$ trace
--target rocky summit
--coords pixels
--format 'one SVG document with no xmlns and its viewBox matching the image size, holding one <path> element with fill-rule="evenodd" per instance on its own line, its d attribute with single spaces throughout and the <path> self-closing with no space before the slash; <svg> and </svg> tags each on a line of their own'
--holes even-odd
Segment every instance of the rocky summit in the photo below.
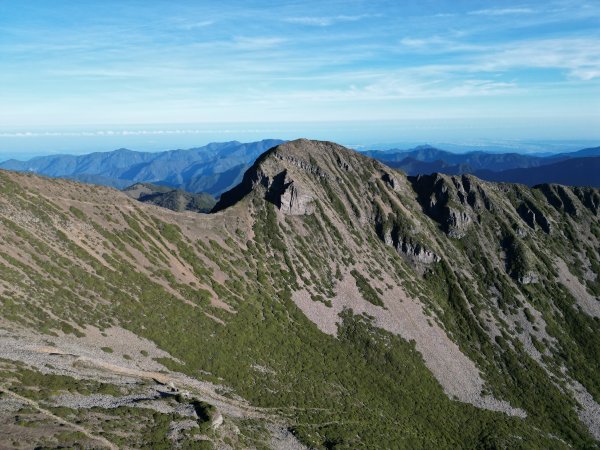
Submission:
<svg viewBox="0 0 600 450">
<path fill-rule="evenodd" d="M 210 213 L 178 212 L 139 202 L 116 190 L 27 174 L 0 171 L 0 435 L 6 448 L 348 448 L 596 448 L 600 440 L 600 191 L 556 185 L 528 186 L 487 182 L 471 176 L 408 176 L 377 161 L 330 142 L 299 140 L 272 147 L 257 159 L 237 186 L 222 195 Z"/>
</svg>

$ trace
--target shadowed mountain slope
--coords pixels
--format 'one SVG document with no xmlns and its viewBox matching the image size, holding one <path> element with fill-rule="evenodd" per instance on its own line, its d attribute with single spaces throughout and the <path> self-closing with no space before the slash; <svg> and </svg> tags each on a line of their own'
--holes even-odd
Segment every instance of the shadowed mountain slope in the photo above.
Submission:
<svg viewBox="0 0 600 450">
<path fill-rule="evenodd" d="M 179 212 L 185 211 L 189 211 L 205 213 L 210 211 L 216 203 L 215 198 L 206 193 L 191 193 L 165 186 L 160 186 L 147 183 L 137 183 L 123 190 L 123 192 L 132 198 L 144 203 L 149 203 Z"/>
<path fill-rule="evenodd" d="M 545 183 L 552 183 L 576 186 L 588 186 L 600 188 L 600 156 L 595 157 L 586 157 L 570 159 L 539 167 L 524 169 L 515 169 L 498 172 L 488 171 L 476 171 L 475 175 L 486 180 L 502 182 L 520 183 L 532 186 Z"/>
<path fill-rule="evenodd" d="M 298 140 L 269 149 L 250 167 L 237 187 L 223 194 L 211 214 L 178 213 L 141 203 L 110 189 L 8 172 L 0 172 L 1 264 L 0 345 L 2 388 L 36 402 L 60 419 L 84 428 L 88 435 L 62 438 L 66 446 L 101 438 L 122 446 L 124 429 L 130 432 L 128 446 L 188 445 L 199 435 L 214 447 L 341 448 L 578 448 L 597 446 L 600 391 L 600 279 L 600 193 L 594 189 L 545 185 L 538 188 L 485 182 L 471 176 L 452 177 L 443 175 L 409 177 L 372 159 L 329 142 Z M 41 412 L 12 412 L 6 405 L 0 426 L 13 434 L 14 414 L 27 421 Z M 53 426 L 25 435 L 33 445 L 45 434 L 59 440 Z M 161 398 L 159 381 L 190 394 Z M 106 417 L 120 417 L 114 429 L 104 425 Z M 52 377 L 54 385 L 40 383 L 42 372 Z M 111 393 L 91 401 L 90 391 Z M 120 399 L 118 406 L 108 407 L 109 397 Z M 144 395 L 141 405 L 126 400 Z"/>
<path fill-rule="evenodd" d="M 562 160 L 548 159 L 545 164 L 535 167 L 518 168 L 509 170 L 483 169 L 475 170 L 468 164 L 453 165 L 442 160 L 432 161 L 420 161 L 411 157 L 408 157 L 399 161 L 382 161 L 391 167 L 401 170 L 409 175 L 431 174 L 437 172 L 452 175 L 472 174 L 482 179 L 490 181 L 520 183 L 532 186 L 545 183 L 554 183 L 573 186 L 581 186 L 600 187 L 600 157 L 575 158 Z"/>
<path fill-rule="evenodd" d="M 600 156 L 600 147 L 588 148 L 577 151 L 546 156 L 532 155 L 517 153 L 492 153 L 480 151 L 475 151 L 464 153 L 455 153 L 446 151 L 427 145 L 423 145 L 410 150 L 397 150 L 393 149 L 384 151 L 376 150 L 362 153 L 379 160 L 395 168 L 399 168 L 408 173 L 413 174 L 418 170 L 427 170 L 425 165 L 422 169 L 418 166 L 413 169 L 410 165 L 417 161 L 424 163 L 443 163 L 445 167 L 453 168 L 457 174 L 468 173 L 475 173 L 479 171 L 487 171 L 498 172 L 516 169 L 535 168 L 571 159 Z"/>
</svg>

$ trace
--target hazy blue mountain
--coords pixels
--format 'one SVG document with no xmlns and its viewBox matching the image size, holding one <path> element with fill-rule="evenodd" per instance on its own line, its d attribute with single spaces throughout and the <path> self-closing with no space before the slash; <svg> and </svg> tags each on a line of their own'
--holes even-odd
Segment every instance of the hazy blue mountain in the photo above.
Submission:
<svg viewBox="0 0 600 450">
<path fill-rule="evenodd" d="M 28 161 L 10 160 L 0 164 L 0 168 L 17 171 L 32 172 L 46 176 L 68 178 L 87 183 L 110 186 L 121 189 L 136 183 L 152 183 L 195 193 L 204 192 L 217 196 L 237 185 L 241 180 L 243 174 L 263 152 L 283 142 L 279 140 L 270 139 L 251 143 L 241 143 L 237 141 L 210 144 L 197 148 L 159 152 L 139 152 L 126 149 L 82 155 L 57 155 L 35 158 Z M 370 150 L 362 153 L 411 175 L 428 174 L 438 172 L 453 175 L 471 173 L 488 180 L 521 182 L 529 185 L 560 180 L 572 185 L 598 185 L 594 178 L 594 174 L 590 172 L 591 180 L 584 183 L 575 173 L 568 170 L 559 177 L 552 169 L 524 172 L 517 169 L 539 168 L 576 158 L 600 156 L 600 147 L 588 148 L 579 151 L 545 156 L 514 153 L 490 153 L 479 151 L 464 153 L 453 153 L 427 145 L 421 145 L 409 150 Z M 583 173 L 591 171 L 592 167 L 582 167 Z M 504 173 L 495 177 L 493 173 Z"/>
<path fill-rule="evenodd" d="M 451 175 L 472 174 L 486 180 L 522 183 L 531 186 L 543 183 L 556 183 L 575 186 L 600 186 L 600 147 L 588 148 L 573 152 L 556 154 L 546 156 L 511 153 L 498 154 L 496 153 L 472 152 L 460 154 L 449 152 L 425 145 L 409 150 L 368 151 L 363 153 L 379 160 L 390 166 L 401 170 L 410 175 L 441 173 Z"/>
<path fill-rule="evenodd" d="M 145 152 L 138 152 L 126 149 L 120 149 L 109 152 L 99 152 L 83 155 L 56 155 L 37 157 L 27 161 L 8 160 L 0 164 L 0 167 L 8 170 L 27 171 L 43 174 L 49 176 L 57 176 L 87 174 L 103 175 L 109 177 L 123 169 L 127 169 L 133 165 L 146 163 L 155 158 L 158 154 Z"/>
<path fill-rule="evenodd" d="M 464 153 L 454 153 L 438 149 L 427 145 L 422 145 L 409 150 L 367 151 L 363 153 L 392 166 L 405 170 L 402 163 L 406 158 L 410 158 L 410 163 L 414 160 L 425 162 L 431 162 L 442 161 L 448 165 L 455 166 L 461 165 L 468 166 L 471 171 L 484 169 L 498 171 L 516 168 L 531 167 L 535 167 L 554 162 L 558 160 L 569 158 L 568 154 L 561 155 L 557 155 L 551 160 L 547 158 L 516 153 L 489 153 L 480 151 Z"/>
<path fill-rule="evenodd" d="M 462 165 L 452 164 L 442 160 L 428 161 L 422 161 L 412 157 L 407 157 L 400 161 L 386 161 L 386 164 L 394 168 L 400 169 L 408 175 L 413 175 L 437 173 L 443 173 L 451 175 L 456 175 L 464 173 L 468 173 L 472 171 L 469 165 Z"/>
<path fill-rule="evenodd" d="M 0 164 L 0 168 L 17 171 L 30 172 L 53 177 L 69 178 L 84 182 L 109 186 L 121 189 L 139 182 L 146 182 L 178 188 L 191 192 L 207 192 L 213 195 L 218 195 L 238 183 L 241 179 L 243 173 L 261 153 L 283 142 L 279 140 L 270 139 L 245 144 L 235 141 L 220 143 L 212 143 L 202 147 L 185 150 L 174 150 L 152 153 L 120 149 L 109 152 L 99 152 L 83 155 L 57 155 L 34 158 L 28 161 L 8 160 Z"/>
<path fill-rule="evenodd" d="M 600 146 L 596 147 L 583 149 L 578 151 L 565 153 L 561 153 L 554 155 L 550 156 L 549 159 L 557 159 L 572 158 L 587 157 L 600 156 Z"/>
<path fill-rule="evenodd" d="M 433 161 L 422 161 L 412 157 L 407 157 L 399 161 L 383 161 L 389 166 L 403 171 L 408 175 L 419 175 L 437 173 L 451 175 L 472 174 L 482 179 L 491 181 L 520 183 L 532 186 L 544 183 L 555 183 L 573 186 L 587 186 L 600 187 L 600 156 L 592 157 L 566 158 L 562 155 L 550 158 L 542 158 L 543 164 L 536 166 L 530 166 L 500 170 L 496 170 L 488 168 L 478 169 L 477 160 L 471 158 L 468 163 L 454 164 L 441 159 Z M 589 153 L 593 154 L 593 149 L 586 149 L 581 152 L 575 152 L 571 154 L 576 155 Z M 482 157 L 479 161 L 486 159 Z"/>
<path fill-rule="evenodd" d="M 482 171 L 475 171 L 474 175 L 485 180 L 526 184 L 530 186 L 546 183 L 553 183 L 574 186 L 579 186 L 600 187 L 600 156 L 595 157 L 577 158 L 569 159 L 538 167 L 515 169 L 498 172 L 488 170 Z"/>
</svg>

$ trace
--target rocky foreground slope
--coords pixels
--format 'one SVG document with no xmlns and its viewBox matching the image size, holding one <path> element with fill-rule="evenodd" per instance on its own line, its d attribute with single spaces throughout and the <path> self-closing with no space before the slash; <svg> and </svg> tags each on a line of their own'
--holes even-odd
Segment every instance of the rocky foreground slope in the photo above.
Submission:
<svg viewBox="0 0 600 450">
<path fill-rule="evenodd" d="M 600 227 L 598 190 L 546 185 L 537 188 L 484 182 L 472 177 L 427 176 L 410 177 L 333 143 L 299 140 L 275 147 L 262 155 L 245 175 L 241 184 L 223 195 L 211 214 L 179 213 L 136 202 L 117 190 L 0 171 L 0 430 L 9 447 L 56 446 L 183 448 L 580 448 L 597 446 L 600 435 Z"/>
</svg>

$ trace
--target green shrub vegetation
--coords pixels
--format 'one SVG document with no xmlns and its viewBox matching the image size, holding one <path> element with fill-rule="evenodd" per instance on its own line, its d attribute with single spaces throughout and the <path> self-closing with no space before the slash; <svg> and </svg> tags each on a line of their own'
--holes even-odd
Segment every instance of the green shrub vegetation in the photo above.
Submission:
<svg viewBox="0 0 600 450">
<path fill-rule="evenodd" d="M 225 223 L 218 242 L 210 232 L 193 238 L 183 227 L 135 209 L 123 214 L 90 206 L 85 213 L 73 207 L 66 213 L 39 196 L 29 195 L 0 173 L 0 191 L 43 223 L 38 227 L 2 216 L 2 242 L 26 256 L 4 253 L 0 257 L 0 313 L 4 319 L 55 336 L 62 333 L 83 336 L 87 323 L 105 329 L 117 325 L 151 341 L 174 357 L 158 359 L 167 368 L 231 388 L 230 397 L 238 396 L 287 420 L 293 433 L 309 447 L 318 449 L 347 448 L 593 448 L 596 444 L 577 416 L 576 404 L 566 387 L 562 369 L 583 385 L 596 400 L 600 400 L 600 322 L 579 310 L 570 292 L 556 282 L 552 258 L 562 256 L 573 272 L 594 293 L 598 284 L 577 271 L 571 239 L 577 239 L 583 215 L 568 218 L 571 226 L 554 219 L 551 232 L 529 229 L 526 236 L 517 233 L 517 205 L 540 200 L 524 188 L 506 188 L 501 197 L 511 208 L 495 214 L 483 207 L 467 238 L 447 238 L 436 217 L 428 216 L 417 201 L 443 198 L 397 194 L 377 177 L 369 165 L 344 177 L 345 190 L 328 178 L 314 184 L 323 189 L 323 197 L 316 200 L 314 215 L 283 218 L 274 205 L 257 196 L 246 201 L 254 222 L 251 234 Z M 481 371 L 487 393 L 526 411 L 527 419 L 513 417 L 449 399 L 411 342 L 375 327 L 372 319 L 347 309 L 340 313 L 337 336 L 325 335 L 293 304 L 293 292 L 303 288 L 315 300 L 331 307 L 337 285 L 349 270 L 363 299 L 382 308 L 393 283 L 401 284 L 413 298 L 421 298 L 432 325 L 439 324 Z M 107 414 L 119 419 L 102 424 L 104 436 L 119 446 L 142 448 L 169 448 L 173 443 L 166 438 L 171 423 L 180 417 L 145 409 L 120 407 L 110 411 L 54 409 L 54 413 L 90 424 Z M 2 365 L 0 380 L 19 394 L 43 402 L 60 392 L 122 394 L 120 387 Z M 437 251 L 444 257 L 440 263 L 416 265 L 385 244 L 383 238 L 392 232 Z M 531 339 L 535 348 L 544 353 L 545 369 L 523 348 L 522 329 L 510 324 L 523 316 L 552 339 Z M 238 420 L 240 447 L 264 446 L 266 432 L 259 422 Z M 59 220 L 84 222 L 91 231 L 85 240 L 101 250 L 96 255 L 53 225 Z M 215 412 L 211 405 L 196 400 L 193 405 L 200 419 L 197 432 L 212 439 L 209 423 Z M 578 245 L 578 254 L 586 254 L 590 269 L 600 266 L 596 243 Z M 544 282 L 523 285 L 518 280 L 535 270 Z M 453 184 L 445 186 L 452 205 L 463 207 Z M 210 305 L 214 294 L 234 312 Z M 480 192 L 464 202 L 485 205 Z M 493 334 L 487 318 L 493 319 L 498 330 Z M 268 373 L 257 372 L 256 365 L 270 368 Z M 135 424 L 135 439 L 125 433 Z M 210 447 L 210 441 L 192 443 Z M 506 208 L 498 200 L 494 208 Z M 542 205 L 539 213 L 550 214 Z"/>
<path fill-rule="evenodd" d="M 385 307 L 384 304 L 377 292 L 370 284 L 366 278 L 359 272 L 354 268 L 351 273 L 355 280 L 358 288 L 361 294 L 365 300 L 377 306 Z"/>
</svg>

